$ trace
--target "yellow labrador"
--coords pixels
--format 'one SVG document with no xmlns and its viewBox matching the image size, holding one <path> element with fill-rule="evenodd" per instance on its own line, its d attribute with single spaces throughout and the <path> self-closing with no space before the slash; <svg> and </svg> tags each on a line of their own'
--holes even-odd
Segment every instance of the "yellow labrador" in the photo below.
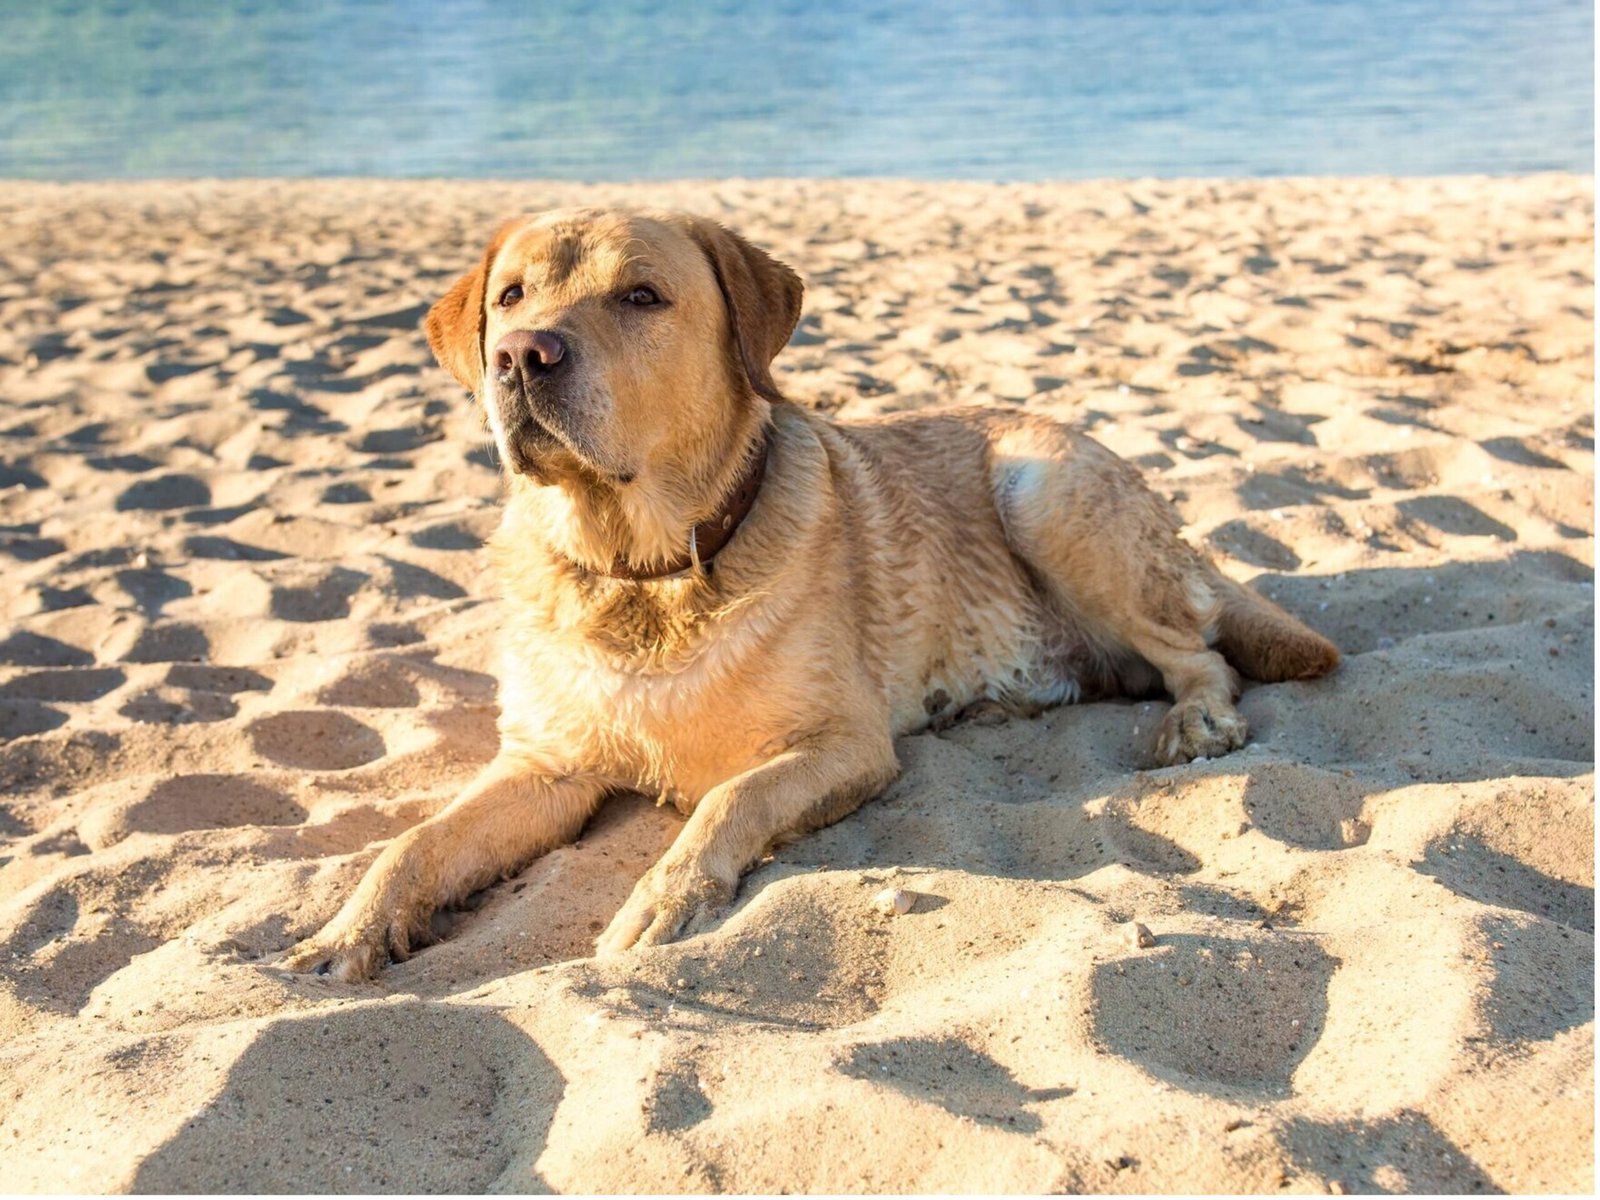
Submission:
<svg viewBox="0 0 1600 1200">
<path fill-rule="evenodd" d="M 680 214 L 567 209 L 511 221 L 427 317 L 427 337 L 441 364 L 476 395 L 508 471 L 505 513 L 492 545 L 504 600 L 500 754 L 451 806 L 392 841 L 332 922 L 289 954 L 287 966 L 361 979 L 425 941 L 432 913 L 574 839 L 608 793 L 634 789 L 672 801 L 689 819 L 596 943 L 602 953 L 669 941 L 713 918 L 731 902 L 741 875 L 771 846 L 844 817 L 897 775 L 894 739 L 983 704 L 1022 714 L 1075 699 L 1166 689 L 1175 701 L 1158 731 L 1155 755 L 1163 764 L 1225 753 L 1244 744 L 1247 724 L 1234 707 L 1238 672 L 1259 680 L 1308 679 L 1332 670 L 1340 658 L 1331 643 L 1220 571 L 1180 538 L 1177 518 L 1130 466 L 1084 435 L 1025 411 L 964 408 L 837 424 L 783 400 L 769 369 L 801 315 L 802 283 L 793 271 L 714 222 Z"/>
</svg>

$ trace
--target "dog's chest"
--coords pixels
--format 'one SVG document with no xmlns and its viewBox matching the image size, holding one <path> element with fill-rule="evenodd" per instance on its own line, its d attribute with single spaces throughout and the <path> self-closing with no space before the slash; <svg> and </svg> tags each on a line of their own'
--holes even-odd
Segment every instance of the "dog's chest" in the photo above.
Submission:
<svg viewBox="0 0 1600 1200">
<path fill-rule="evenodd" d="M 557 751 L 579 763 L 614 774 L 619 782 L 689 799 L 680 808 L 759 757 L 769 735 L 761 733 L 794 718 L 752 694 L 755 675 L 749 668 L 752 635 L 746 621 L 720 621 L 714 631 L 645 602 L 612 609 L 598 634 L 533 627 L 514 628 L 504 631 L 501 677 L 503 737 Z"/>
<path fill-rule="evenodd" d="M 640 671 L 671 669 L 680 661 L 694 655 L 705 633 L 706 620 L 703 613 L 669 601 L 651 589 L 623 585 L 590 605 L 577 629 L 584 641 L 602 654 L 607 664 L 627 677 L 637 679 Z"/>
</svg>

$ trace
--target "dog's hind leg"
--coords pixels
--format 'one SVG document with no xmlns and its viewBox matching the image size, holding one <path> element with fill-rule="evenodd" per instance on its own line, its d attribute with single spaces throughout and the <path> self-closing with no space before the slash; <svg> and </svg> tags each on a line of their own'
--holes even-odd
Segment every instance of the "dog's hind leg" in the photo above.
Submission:
<svg viewBox="0 0 1600 1200">
<path fill-rule="evenodd" d="M 502 752 L 455 801 L 436 815 L 401 834 L 376 858 L 352 896 L 322 931 L 294 948 L 279 965 L 291 971 L 312 971 L 352 981 L 368 978 L 388 959 L 403 961 L 415 947 L 430 942 L 430 918 L 435 911 L 519 870 L 539 856 L 576 838 L 604 795 L 605 784 L 592 778 L 560 773 L 515 754 Z"/>
<path fill-rule="evenodd" d="M 1286 614 L 1222 577 L 1208 559 L 1181 539 L 1176 513 L 1145 486 L 1137 470 L 1097 443 L 1050 421 L 1024 419 L 998 431 L 992 442 L 992 475 L 996 502 L 1013 551 L 1031 568 L 1055 607 L 1108 655 L 1132 651 L 1158 671 L 1175 702 L 1157 734 L 1156 756 L 1163 764 L 1214 756 L 1243 746 L 1249 729 L 1234 706 L 1239 680 L 1221 650 L 1254 648 L 1235 659 L 1241 667 L 1307 668 L 1296 676 L 1321 673 L 1337 662 L 1337 651 Z M 1267 629 L 1274 641 L 1258 637 L 1268 614 L 1277 618 Z"/>
</svg>

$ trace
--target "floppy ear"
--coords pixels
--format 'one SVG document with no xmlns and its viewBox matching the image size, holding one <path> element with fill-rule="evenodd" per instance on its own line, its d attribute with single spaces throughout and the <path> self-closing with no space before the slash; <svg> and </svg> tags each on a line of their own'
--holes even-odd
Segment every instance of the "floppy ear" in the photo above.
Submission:
<svg viewBox="0 0 1600 1200">
<path fill-rule="evenodd" d="M 789 340 L 800 318 L 804 287 L 797 273 L 716 222 L 695 218 L 689 230 L 710 261 L 727 308 L 733 339 L 753 391 L 774 403 L 782 399 L 769 370 L 772 361 Z"/>
<path fill-rule="evenodd" d="M 491 265 L 508 234 L 518 220 L 502 225 L 491 240 L 478 266 L 458 279 L 444 296 L 430 308 L 424 323 L 428 343 L 438 362 L 476 396 L 481 386 L 485 368 L 484 345 L 486 284 Z"/>
</svg>

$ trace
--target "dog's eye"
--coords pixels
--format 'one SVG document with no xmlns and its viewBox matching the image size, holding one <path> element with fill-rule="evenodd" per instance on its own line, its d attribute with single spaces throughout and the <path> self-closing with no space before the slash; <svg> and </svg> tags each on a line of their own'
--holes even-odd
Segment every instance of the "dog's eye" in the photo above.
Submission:
<svg viewBox="0 0 1600 1200">
<path fill-rule="evenodd" d="M 521 285 L 511 285 L 500 294 L 497 301 L 498 305 L 503 308 L 511 307 L 523 298 L 524 290 Z"/>
<path fill-rule="evenodd" d="M 647 286 L 640 286 L 632 289 L 622 297 L 625 303 L 641 307 L 656 305 L 662 302 L 658 294 L 651 288 Z"/>
</svg>

